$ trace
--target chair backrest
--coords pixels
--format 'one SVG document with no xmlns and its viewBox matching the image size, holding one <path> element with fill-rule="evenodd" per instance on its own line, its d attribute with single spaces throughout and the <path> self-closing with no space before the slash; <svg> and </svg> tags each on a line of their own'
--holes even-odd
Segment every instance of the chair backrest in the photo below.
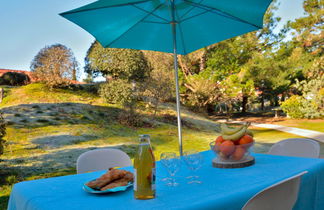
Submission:
<svg viewBox="0 0 324 210">
<path fill-rule="evenodd" d="M 319 143 L 315 141 L 310 139 L 296 138 L 293 138 L 289 139 L 283 140 L 274 144 L 270 149 L 268 153 L 268 154 L 277 155 L 287 156 L 304 157 L 315 158 L 319 158 L 320 154 L 320 147 Z"/>
<path fill-rule="evenodd" d="M 97 149 L 89 151 L 88 151 L 80 155 L 77 160 L 77 173 L 83 173 L 92 171 L 103 170 L 108 169 L 114 167 L 123 167 L 130 166 L 132 163 L 130 157 L 124 152 L 118 149 Z"/>
<path fill-rule="evenodd" d="M 261 210 L 259 209 L 266 210 L 291 210 L 297 200 L 298 196 L 301 176 L 308 172 L 306 171 L 298 174 L 294 176 L 290 177 L 271 186 L 264 189 L 255 195 L 249 200 L 247 202 L 241 210 Z"/>
</svg>

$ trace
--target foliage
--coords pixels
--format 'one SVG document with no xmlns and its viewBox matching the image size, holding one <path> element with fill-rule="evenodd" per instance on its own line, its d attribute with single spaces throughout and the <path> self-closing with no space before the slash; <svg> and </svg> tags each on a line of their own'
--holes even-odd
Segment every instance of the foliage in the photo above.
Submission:
<svg viewBox="0 0 324 210">
<path fill-rule="evenodd" d="M 99 42 L 95 41 L 90 47 L 87 52 L 85 60 L 86 65 L 84 70 L 89 74 L 93 74 L 93 76 L 98 76 L 99 73 L 106 77 L 110 77 L 114 79 L 118 79 L 117 78 L 130 81 L 142 81 L 147 78 L 149 73 L 151 69 L 148 64 L 144 56 L 143 52 L 138 50 L 128 49 L 106 48 L 102 47 Z"/>
<path fill-rule="evenodd" d="M 159 103 L 169 101 L 173 98 L 175 91 L 175 84 L 173 76 L 170 72 L 163 71 L 157 70 L 153 70 L 150 75 L 150 76 L 142 85 L 143 91 L 142 95 L 148 98 L 148 99 L 153 105 L 156 113 Z"/>
<path fill-rule="evenodd" d="M 183 102 L 190 106 L 199 108 L 200 109 L 207 109 L 211 106 L 215 106 L 221 96 L 221 92 L 219 90 L 219 85 L 213 81 L 209 80 L 199 77 L 199 75 L 194 75 L 187 78 L 187 81 L 185 85 L 188 90 L 186 96 L 186 100 Z"/>
<path fill-rule="evenodd" d="M 12 72 L 8 72 L 4 74 L 0 77 L 0 85 L 4 85 L 17 86 L 25 85 L 29 83 L 30 82 L 30 78 L 26 75 L 22 73 Z"/>
<path fill-rule="evenodd" d="M 6 134 L 6 124 L 2 113 L 0 113 L 0 155 L 2 155 L 4 151 L 5 140 L 3 140 L 3 138 Z"/>
<path fill-rule="evenodd" d="M 257 38 L 254 33 L 250 33 L 215 44 L 208 52 L 207 57 L 206 70 L 205 74 L 209 71 L 209 78 L 215 81 L 220 81 L 225 79 L 229 76 L 236 73 L 240 72 L 242 67 L 252 58 L 254 54 L 257 49 L 258 42 Z"/>
<path fill-rule="evenodd" d="M 313 0 L 305 0 L 303 4 L 305 16 L 298 18 L 293 22 L 289 22 L 290 31 L 293 37 L 289 44 L 293 50 L 288 57 L 288 61 L 290 61 L 290 68 L 296 69 L 302 72 L 304 78 L 298 78 L 296 83 L 293 87 L 295 88 L 293 93 L 296 94 L 290 98 L 299 98 L 300 105 L 298 108 L 302 113 L 302 118 L 322 118 L 324 115 L 324 99 L 323 95 L 324 83 L 324 74 L 323 41 L 324 36 L 323 29 L 324 13 L 321 1 Z"/>
<path fill-rule="evenodd" d="M 138 91 L 135 90 L 135 83 L 132 84 L 124 80 L 120 79 L 115 79 L 117 80 L 112 80 L 107 83 L 101 85 L 99 92 L 102 98 L 103 98 L 109 103 L 122 105 L 125 109 L 125 112 L 121 112 L 118 117 L 119 122 L 124 125 L 136 127 L 141 126 L 142 122 L 139 115 L 136 112 L 136 108 L 138 100 Z"/>
<path fill-rule="evenodd" d="M 118 79 L 107 82 L 101 85 L 99 92 L 100 96 L 104 98 L 108 103 L 117 104 L 119 104 L 125 107 L 132 106 L 136 103 L 137 98 L 133 90 L 134 89 L 132 84 L 127 82 L 127 81 L 119 79 Z"/>
<path fill-rule="evenodd" d="M 43 81 L 51 88 L 72 84 L 70 80 L 77 78 L 78 70 L 79 72 L 78 64 L 73 54 L 72 50 L 63 45 L 59 44 L 55 44 L 50 46 L 46 46 L 39 51 L 32 61 L 31 65 L 31 69 L 35 74 L 39 81 Z"/>
<path fill-rule="evenodd" d="M 287 113 L 288 116 L 294 119 L 297 119 L 305 117 L 301 109 L 302 107 L 303 101 L 304 99 L 300 96 L 294 95 L 282 103 L 281 102 L 281 107 L 284 112 Z"/>
<path fill-rule="evenodd" d="M 296 88 L 303 94 L 300 96 L 294 95 L 284 102 L 281 106 L 286 113 L 293 118 L 324 118 L 324 73 L 316 78 L 308 81 L 304 80 L 300 82 L 297 80 Z"/>
<path fill-rule="evenodd" d="M 122 125 L 133 127 L 141 127 L 145 124 L 141 116 L 137 112 L 131 111 L 127 111 L 125 112 L 121 112 L 118 117 L 118 122 Z"/>
<path fill-rule="evenodd" d="M 173 58 L 170 54 L 158 52 L 148 51 L 143 51 L 144 55 L 152 68 L 152 70 L 148 78 L 142 83 L 141 88 L 141 94 L 145 101 L 149 101 L 153 106 L 156 114 L 158 107 L 159 103 L 169 101 L 174 97 L 175 91 L 175 85 L 173 71 Z"/>
</svg>

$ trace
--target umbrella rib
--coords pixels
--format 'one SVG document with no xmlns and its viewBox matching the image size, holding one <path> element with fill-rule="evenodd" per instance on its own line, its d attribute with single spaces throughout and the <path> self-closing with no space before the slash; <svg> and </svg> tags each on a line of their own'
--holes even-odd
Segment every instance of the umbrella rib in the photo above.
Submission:
<svg viewBox="0 0 324 210">
<path fill-rule="evenodd" d="M 200 13 L 184 19 L 179 20 L 181 21 L 179 22 L 184 22 L 185 21 L 193 18 L 207 13 L 210 12 L 214 12 L 211 10 L 205 10 L 205 11 Z"/>
<path fill-rule="evenodd" d="M 142 22 L 150 15 L 163 5 L 164 4 L 160 4 L 155 8 L 150 12 L 150 13 L 145 16 L 140 20 L 137 22 L 125 32 L 118 37 L 114 40 L 112 41 L 108 44 L 103 47 L 108 47 L 112 44 L 118 40 L 123 36 L 137 25 Z"/>
<path fill-rule="evenodd" d="M 179 19 L 182 19 L 183 18 L 196 7 L 192 5 L 190 9 L 182 15 Z M 201 0 L 199 3 L 203 2 L 205 0 Z"/>
<path fill-rule="evenodd" d="M 194 6 L 202 9 L 207 11 L 208 12 L 217 12 L 217 14 L 228 18 L 232 18 L 234 20 L 251 25 L 257 28 L 263 28 L 254 24 L 242 19 L 232 15 L 219 9 L 207 6 L 199 3 L 195 3 L 187 0 L 182 0 L 185 2 Z M 221 13 L 223 14 L 218 14 Z"/>
<path fill-rule="evenodd" d="M 139 7 L 135 5 L 131 5 L 134 7 L 142 11 L 147 13 L 148 14 L 158 18 L 159 19 L 163 20 L 164 22 L 165 20 L 165 23 L 169 24 L 170 21 L 153 13 L 151 13 L 151 12 Z"/>
<path fill-rule="evenodd" d="M 86 9 L 82 9 L 74 11 L 74 10 L 61 13 L 59 14 L 63 16 L 64 15 L 72 14 L 81 12 L 85 12 L 94 10 L 107 8 L 114 7 L 124 6 L 137 4 L 142 3 L 144 3 L 152 0 L 142 0 L 144 1 L 140 1 L 131 3 L 120 4 L 116 5 L 112 5 L 100 7 Z"/>
<path fill-rule="evenodd" d="M 169 22 L 165 22 L 151 21 L 141 21 L 144 23 L 148 23 L 161 24 L 169 24 Z"/>
</svg>

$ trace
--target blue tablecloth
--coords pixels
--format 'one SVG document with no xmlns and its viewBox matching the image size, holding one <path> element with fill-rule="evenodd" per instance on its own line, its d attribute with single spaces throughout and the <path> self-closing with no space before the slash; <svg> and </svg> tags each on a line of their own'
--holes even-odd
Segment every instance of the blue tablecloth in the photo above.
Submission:
<svg viewBox="0 0 324 210">
<path fill-rule="evenodd" d="M 167 187 L 160 181 L 166 174 L 165 169 L 157 162 L 157 198 L 149 200 L 137 200 L 133 198 L 133 191 L 131 188 L 127 191 L 102 195 L 96 195 L 87 193 L 82 190 L 82 184 L 97 177 L 104 173 L 104 171 L 75 175 L 43 179 L 18 183 L 14 185 L 10 198 L 8 208 L 9 210 L 22 209 L 49 209 L 47 210 L 75 209 L 81 210 L 112 209 L 209 209 L 232 210 L 241 209 L 247 200 L 262 189 L 291 176 L 306 170 L 308 173 L 303 176 L 298 200 L 295 206 L 295 210 L 324 210 L 324 160 L 320 159 L 302 158 L 276 156 L 261 154 L 252 154 L 256 159 L 256 164 L 250 167 L 235 169 L 220 169 L 211 167 L 211 161 L 215 156 L 210 150 L 203 153 L 205 161 L 203 166 L 198 172 L 203 183 L 199 185 L 190 185 L 186 183 L 185 178 L 188 174 L 188 171 L 184 165 L 178 173 L 178 180 L 181 184 L 176 187 Z"/>
</svg>

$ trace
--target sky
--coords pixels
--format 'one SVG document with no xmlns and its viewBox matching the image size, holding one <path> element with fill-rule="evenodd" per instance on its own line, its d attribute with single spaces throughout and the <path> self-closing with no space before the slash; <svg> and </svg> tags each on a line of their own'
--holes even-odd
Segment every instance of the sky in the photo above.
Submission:
<svg viewBox="0 0 324 210">
<path fill-rule="evenodd" d="M 0 0 L 0 69 L 30 70 L 30 64 L 35 55 L 45 46 L 60 43 L 72 49 L 77 60 L 80 64 L 81 69 L 83 72 L 84 60 L 87 51 L 94 39 L 91 35 L 76 25 L 58 15 L 59 13 L 73 9 L 95 1 L 93 0 Z M 277 15 L 282 17 L 282 23 L 299 17 L 303 15 L 302 0 L 280 0 L 280 6 Z M 85 77 L 83 73 L 81 79 Z"/>
</svg>

